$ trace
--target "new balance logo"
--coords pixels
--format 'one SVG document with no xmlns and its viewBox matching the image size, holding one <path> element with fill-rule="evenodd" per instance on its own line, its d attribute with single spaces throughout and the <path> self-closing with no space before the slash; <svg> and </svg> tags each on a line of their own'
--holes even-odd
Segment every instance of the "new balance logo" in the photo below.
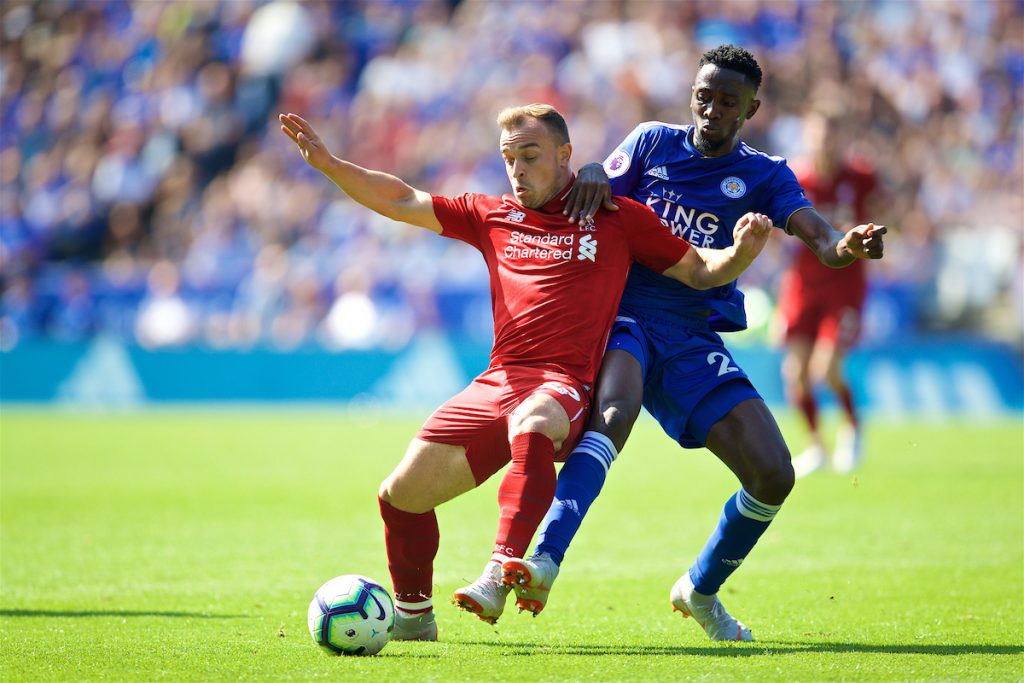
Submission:
<svg viewBox="0 0 1024 683">
<path fill-rule="evenodd" d="M 522 223 L 526 216 L 524 212 L 512 209 L 505 218 L 507 220 L 518 223 Z"/>
<path fill-rule="evenodd" d="M 542 388 L 549 388 L 563 395 L 569 396 L 579 403 L 580 400 L 580 396 L 578 391 L 574 387 L 556 382 L 548 382 L 542 385 Z"/>
<path fill-rule="evenodd" d="M 737 559 L 724 559 L 724 558 L 720 561 L 724 564 L 734 567 L 738 567 L 744 562 L 743 558 Z"/>
<path fill-rule="evenodd" d="M 579 516 L 580 514 L 577 502 L 574 500 L 571 499 L 567 500 L 559 500 L 558 503 L 561 506 L 571 511 L 574 515 Z"/>
<path fill-rule="evenodd" d="M 580 239 L 579 246 L 578 260 L 583 260 L 588 259 L 596 263 L 597 240 L 592 237 L 591 235 L 587 234 Z"/>
<path fill-rule="evenodd" d="M 668 174 L 665 166 L 658 166 L 654 168 L 649 170 L 644 174 L 651 176 L 667 181 L 669 180 Z"/>
</svg>

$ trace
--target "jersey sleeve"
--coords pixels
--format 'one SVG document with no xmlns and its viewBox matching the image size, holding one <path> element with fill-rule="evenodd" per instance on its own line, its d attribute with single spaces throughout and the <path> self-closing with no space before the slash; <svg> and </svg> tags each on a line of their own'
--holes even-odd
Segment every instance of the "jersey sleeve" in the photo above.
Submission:
<svg viewBox="0 0 1024 683">
<path fill-rule="evenodd" d="M 432 195 L 433 206 L 435 214 L 443 229 L 441 236 L 460 240 L 479 249 L 481 242 L 481 234 L 484 230 L 484 219 L 487 209 L 486 202 L 487 196 L 469 193 L 453 197 L 447 197 L 436 195 Z"/>
<path fill-rule="evenodd" d="M 764 191 L 764 213 L 770 217 L 776 227 L 784 229 L 788 232 L 788 222 L 793 213 L 801 209 L 812 207 L 812 203 L 807 198 L 793 171 L 784 161 L 780 159 L 776 170 Z"/>
<path fill-rule="evenodd" d="M 691 247 L 690 243 L 683 239 L 675 236 L 663 225 L 655 213 L 647 207 L 634 201 L 615 196 L 614 200 L 619 206 L 631 255 L 635 260 L 651 270 L 659 274 L 677 263 Z"/>
<path fill-rule="evenodd" d="M 641 180 L 644 170 L 645 160 L 650 148 L 650 143 L 647 131 L 651 128 L 646 124 L 640 124 L 633 130 L 605 160 L 603 166 L 610 182 L 612 195 L 630 196 Z"/>
</svg>

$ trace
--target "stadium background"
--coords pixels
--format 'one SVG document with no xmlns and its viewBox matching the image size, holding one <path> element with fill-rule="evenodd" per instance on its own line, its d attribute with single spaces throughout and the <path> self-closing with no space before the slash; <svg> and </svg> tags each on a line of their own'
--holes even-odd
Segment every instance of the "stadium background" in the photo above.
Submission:
<svg viewBox="0 0 1024 683">
<path fill-rule="evenodd" d="M 1024 436 L 1021 419 L 1024 7 L 1020 1 L 764 2 L 308 2 L 298 11 L 277 3 L 192 0 L 3 0 L 0 17 L 0 679 L 13 681 L 452 680 L 1020 681 L 1024 665 Z M 747 567 L 727 585 L 727 605 L 756 631 L 754 647 L 716 644 L 667 609 L 665 594 L 705 539 L 736 479 L 706 452 L 681 456 L 651 419 L 641 419 L 591 513 L 542 619 L 508 613 L 497 630 L 440 602 L 474 577 L 494 541 L 496 479 L 438 509 L 442 538 L 434 573 L 441 643 L 391 643 L 379 657 L 341 660 L 322 656 L 307 634 L 306 609 L 313 590 L 331 576 L 351 572 L 388 577 L 375 492 L 426 413 L 485 364 L 491 319 L 480 255 L 455 243 L 369 215 L 306 167 L 273 120 L 281 109 L 313 119 L 337 152 L 437 192 L 505 191 L 493 117 L 503 104 L 548 99 L 568 114 L 578 162 L 600 159 L 640 120 L 688 121 L 687 94 L 701 50 L 728 40 L 751 47 L 766 70 L 762 109 L 745 131 L 752 145 L 796 159 L 805 110 L 823 102 L 847 112 L 846 141 L 875 160 L 891 191 L 887 259 L 874 265 L 865 344 L 850 360 L 862 403 L 871 410 L 865 464 L 852 475 L 817 474 L 801 481 Z M 768 329 L 778 277 L 795 239 L 778 239 L 744 279 L 753 329 L 727 340 L 773 406 L 780 408 L 779 363 Z M 794 453 L 802 447 L 798 415 L 776 412 Z M 344 410 L 352 403 L 409 410 Z"/>
<path fill-rule="evenodd" d="M 9 0 L 0 15 L 0 179 L 0 396 L 5 401 L 102 406 L 174 401 L 317 401 L 426 406 L 449 396 L 485 365 L 490 336 L 490 309 L 483 261 L 468 247 L 371 215 L 307 167 L 275 126 L 278 111 L 293 111 L 311 119 L 339 155 L 438 193 L 504 192 L 507 182 L 496 148 L 495 112 L 507 104 L 547 100 L 567 114 L 578 164 L 601 159 L 641 120 L 689 122 L 689 88 L 701 51 L 725 41 L 749 47 L 765 69 L 761 111 L 743 130 L 752 146 L 790 158 L 800 157 L 803 114 L 821 104 L 843 112 L 845 143 L 876 163 L 892 199 L 880 221 L 891 226 L 885 261 L 873 264 L 864 345 L 850 360 L 862 403 L 880 413 L 983 416 L 1022 409 L 1024 173 L 1024 4 L 1018 0 L 926 2 L 579 2 L 507 2 L 384 0 L 288 3 L 244 1 Z M 795 240 L 778 239 L 744 278 L 752 329 L 729 340 L 770 403 L 783 401 L 769 322 L 780 276 Z"/>
</svg>

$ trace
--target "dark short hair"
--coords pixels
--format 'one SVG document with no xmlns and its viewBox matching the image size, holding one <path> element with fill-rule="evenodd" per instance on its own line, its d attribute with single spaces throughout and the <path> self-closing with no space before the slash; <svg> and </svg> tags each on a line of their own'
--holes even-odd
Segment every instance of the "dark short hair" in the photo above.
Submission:
<svg viewBox="0 0 1024 683">
<path fill-rule="evenodd" d="M 721 45 L 705 52 L 701 57 L 698 65 L 698 69 L 707 64 L 713 65 L 719 68 L 734 71 L 744 75 L 753 86 L 755 91 L 760 87 L 762 80 L 762 70 L 753 55 L 746 49 L 729 44 L 730 45 Z"/>
<path fill-rule="evenodd" d="M 521 125 L 527 118 L 534 118 L 546 126 L 560 144 L 570 143 L 568 128 L 564 118 L 552 105 L 541 103 L 534 103 L 527 105 L 507 108 L 501 111 L 497 118 L 497 123 L 505 130 Z"/>
</svg>

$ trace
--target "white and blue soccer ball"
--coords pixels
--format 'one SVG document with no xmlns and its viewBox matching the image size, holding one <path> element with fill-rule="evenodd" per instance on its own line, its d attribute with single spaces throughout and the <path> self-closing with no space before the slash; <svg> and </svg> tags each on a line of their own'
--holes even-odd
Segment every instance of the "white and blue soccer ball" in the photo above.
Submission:
<svg viewBox="0 0 1024 683">
<path fill-rule="evenodd" d="M 394 628 L 395 614 L 393 601 L 389 593 L 380 583 L 361 575 L 344 575 L 333 578 L 318 589 L 314 595 L 308 610 L 308 625 L 314 641 L 328 652 L 340 655 L 373 655 L 379 652 L 390 640 Z"/>
</svg>

